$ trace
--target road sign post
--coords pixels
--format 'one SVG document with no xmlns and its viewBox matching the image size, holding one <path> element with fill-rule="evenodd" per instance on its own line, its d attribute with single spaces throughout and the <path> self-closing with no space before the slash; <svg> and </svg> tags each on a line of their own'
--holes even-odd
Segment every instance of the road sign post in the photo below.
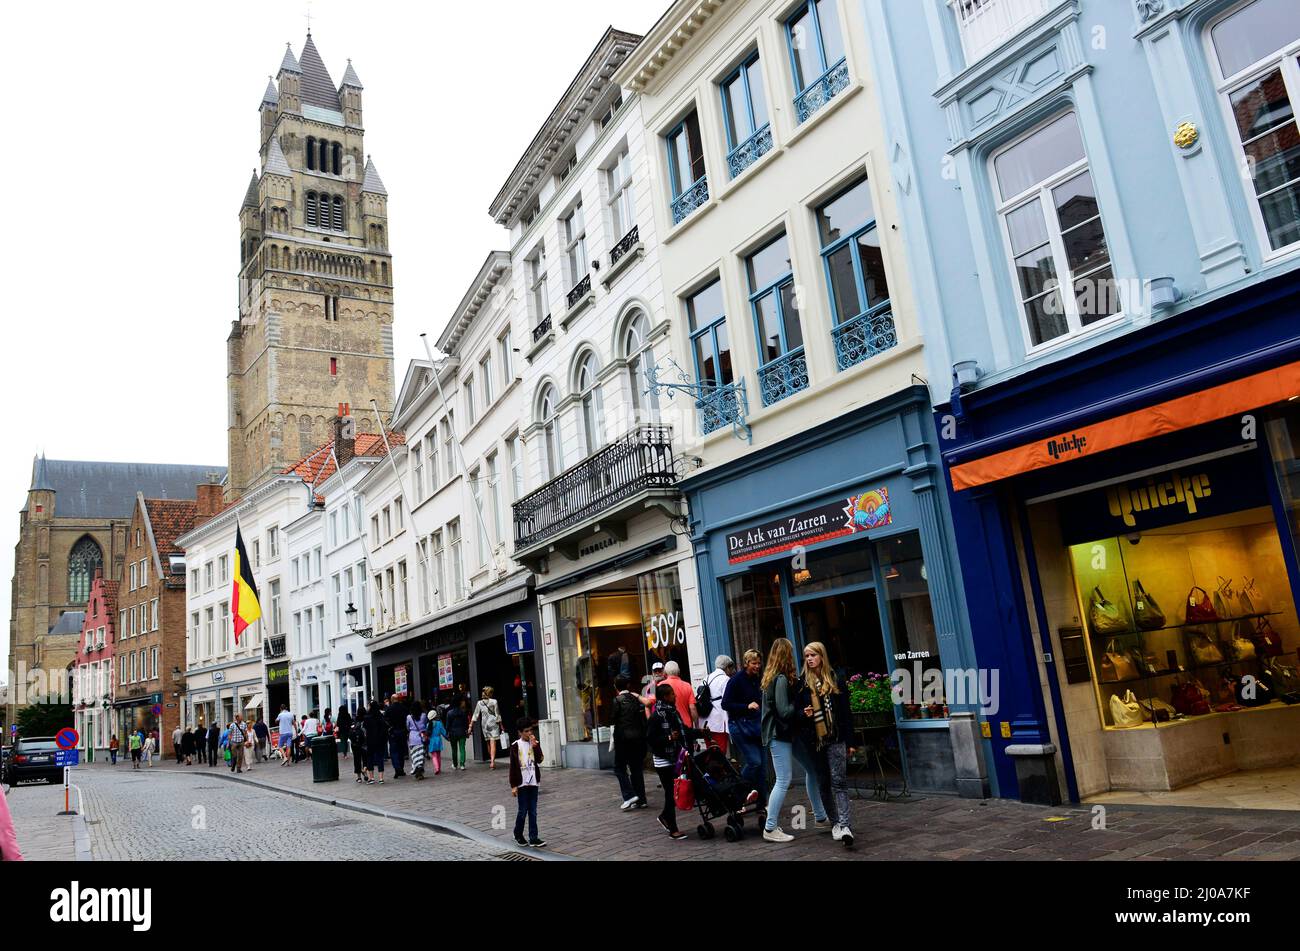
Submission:
<svg viewBox="0 0 1300 951">
<path fill-rule="evenodd" d="M 505 641 L 507 653 L 513 656 L 534 653 L 534 645 L 533 626 L 531 621 L 508 622 L 504 625 Z M 528 708 L 527 673 L 523 657 L 520 656 L 520 681 L 524 713 L 527 717 Z"/>
</svg>

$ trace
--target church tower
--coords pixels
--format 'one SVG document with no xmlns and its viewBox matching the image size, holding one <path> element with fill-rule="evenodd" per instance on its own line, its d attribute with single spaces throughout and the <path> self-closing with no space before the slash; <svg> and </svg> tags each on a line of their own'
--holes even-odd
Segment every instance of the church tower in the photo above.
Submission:
<svg viewBox="0 0 1300 951">
<path fill-rule="evenodd" d="M 229 466 L 226 499 L 235 500 L 331 438 L 338 404 L 351 404 L 360 432 L 378 432 L 372 398 L 386 420 L 394 405 L 392 260 L 388 250 L 387 193 L 373 161 L 365 155 L 361 82 L 349 60 L 340 85 L 334 85 L 309 32 L 299 58 L 287 47 L 276 76 L 268 82 L 260 107 L 260 169 L 254 170 L 240 209 L 239 315 L 228 338 Z"/>
</svg>

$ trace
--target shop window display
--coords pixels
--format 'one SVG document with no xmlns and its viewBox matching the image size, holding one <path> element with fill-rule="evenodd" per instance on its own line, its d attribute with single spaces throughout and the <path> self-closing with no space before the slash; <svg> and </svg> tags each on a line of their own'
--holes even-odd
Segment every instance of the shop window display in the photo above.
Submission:
<svg viewBox="0 0 1300 951">
<path fill-rule="evenodd" d="M 1069 547 L 1101 720 L 1106 729 L 1158 728 L 1193 718 L 1300 700 L 1296 680 L 1297 619 L 1272 509 L 1262 507 L 1225 515 L 1134 531 L 1125 535 L 1075 543 Z"/>
</svg>

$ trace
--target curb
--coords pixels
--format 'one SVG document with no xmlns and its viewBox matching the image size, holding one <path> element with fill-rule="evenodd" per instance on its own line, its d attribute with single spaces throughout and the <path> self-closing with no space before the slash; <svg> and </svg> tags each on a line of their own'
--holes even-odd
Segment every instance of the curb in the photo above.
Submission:
<svg viewBox="0 0 1300 951">
<path fill-rule="evenodd" d="M 361 802 L 278 785 L 261 780 L 220 773 L 204 774 L 205 778 L 211 776 L 233 783 L 251 785 L 269 791 L 292 796 L 319 804 L 420 826 L 438 832 L 470 840 L 491 849 L 498 854 L 511 853 L 542 861 L 580 861 L 571 856 L 547 851 L 520 848 L 515 843 L 502 840 L 457 821 L 427 817 L 422 815 L 391 810 Z M 163 770 L 168 775 L 184 776 L 188 774 L 174 770 Z"/>
<path fill-rule="evenodd" d="M 83 812 L 73 816 L 73 833 L 75 856 L 75 861 L 93 861 L 93 857 L 90 836 L 84 813 Z"/>
</svg>

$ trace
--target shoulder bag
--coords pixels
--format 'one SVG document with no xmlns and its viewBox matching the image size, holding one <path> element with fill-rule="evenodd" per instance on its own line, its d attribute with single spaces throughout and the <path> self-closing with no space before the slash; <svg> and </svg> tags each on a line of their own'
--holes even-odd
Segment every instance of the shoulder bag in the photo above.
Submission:
<svg viewBox="0 0 1300 951">
<path fill-rule="evenodd" d="M 1188 647 L 1196 664 L 1205 666 L 1215 664 L 1223 663 L 1224 659 L 1222 651 L 1217 643 L 1201 630 L 1188 630 L 1187 635 Z"/>
<path fill-rule="evenodd" d="M 1114 682 L 1135 679 L 1139 676 L 1137 667 L 1128 655 L 1117 650 L 1114 640 L 1108 643 L 1100 662 L 1100 678 L 1102 682 Z"/>
<path fill-rule="evenodd" d="M 1231 585 L 1231 579 L 1225 579 L 1221 576 L 1217 576 L 1218 586 L 1212 600 L 1215 612 L 1220 619 L 1231 617 L 1233 613 L 1235 599 Z"/>
<path fill-rule="evenodd" d="M 1144 719 L 1142 709 L 1133 693 L 1130 689 L 1122 697 L 1117 694 L 1110 697 L 1110 705 L 1112 718 L 1115 728 L 1129 728 L 1140 725 Z"/>
<path fill-rule="evenodd" d="M 1284 651 L 1281 637 L 1272 627 L 1267 617 L 1257 618 L 1254 632 L 1251 636 L 1258 654 L 1268 657 L 1276 657 L 1281 655 Z"/>
<path fill-rule="evenodd" d="M 1217 621 L 1219 618 L 1207 592 L 1202 587 L 1192 586 L 1187 599 L 1186 618 L 1187 623 L 1203 623 Z"/>
<path fill-rule="evenodd" d="M 1124 633 L 1129 630 L 1128 620 L 1120 606 L 1106 599 L 1102 593 L 1098 585 L 1092 592 L 1088 616 L 1094 634 L 1101 635 Z"/>
<path fill-rule="evenodd" d="M 1144 630 L 1153 630 L 1166 626 L 1166 616 L 1156 601 L 1144 588 L 1139 579 L 1134 580 L 1134 617 L 1137 627 Z"/>
<path fill-rule="evenodd" d="M 1243 614 L 1249 615 L 1258 614 L 1266 614 L 1270 612 L 1269 604 L 1266 598 L 1256 585 L 1255 578 L 1246 578 L 1238 594 L 1238 598 Z"/>
<path fill-rule="evenodd" d="M 1256 660 L 1257 652 L 1255 643 L 1250 634 L 1249 623 L 1244 620 L 1238 620 L 1234 626 L 1234 632 L 1230 643 L 1230 647 L 1236 661 Z"/>
<path fill-rule="evenodd" d="M 1207 691 L 1194 679 L 1173 684 L 1172 692 L 1173 706 L 1178 713 L 1190 716 L 1207 714 L 1211 712 L 1207 697 Z"/>
</svg>

